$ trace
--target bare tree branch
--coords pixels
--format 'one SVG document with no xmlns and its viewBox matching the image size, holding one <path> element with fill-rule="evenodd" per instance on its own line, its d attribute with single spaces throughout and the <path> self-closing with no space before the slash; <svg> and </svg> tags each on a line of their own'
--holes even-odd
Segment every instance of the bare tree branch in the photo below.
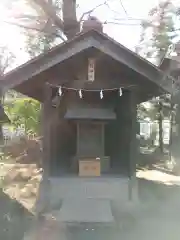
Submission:
<svg viewBox="0 0 180 240">
<path fill-rule="evenodd" d="M 18 20 L 18 25 L 20 25 L 30 29 L 31 28 L 38 30 L 38 29 L 45 32 L 51 33 L 54 27 L 52 26 L 54 25 L 52 19 L 46 15 L 42 16 L 38 16 L 26 14 L 20 14 L 13 16 L 13 20 Z M 9 21 L 8 22 L 9 24 Z"/>
<path fill-rule="evenodd" d="M 41 29 L 40 29 L 33 27 L 26 26 L 19 23 L 15 23 L 6 21 L 4 21 L 5 23 L 20 27 L 20 28 L 29 29 L 27 30 L 32 30 L 46 34 L 50 34 L 55 36 L 61 38 L 62 41 L 66 41 L 66 39 L 62 36 L 56 33 L 49 33 Z"/>
<path fill-rule="evenodd" d="M 76 11 L 76 0 L 63 0 L 62 3 L 63 20 L 57 15 L 56 10 L 53 4 L 52 5 L 52 1 L 40 0 L 34 0 L 32 1 L 41 8 L 47 16 L 48 17 L 53 21 L 54 25 L 55 25 L 68 37 L 66 38 L 70 38 L 74 37 L 79 30 L 80 29 L 80 25 L 78 21 L 77 22 Z"/>
<path fill-rule="evenodd" d="M 48 2 L 44 0 L 33 0 L 37 5 L 41 7 L 48 17 L 50 17 L 53 21 L 56 26 L 63 31 L 64 29 L 64 22 L 59 18 L 61 17 L 58 17 L 55 10 L 52 5 Z"/>
<path fill-rule="evenodd" d="M 6 46 L 1 46 L 0 49 L 0 77 L 4 74 L 13 62 L 15 58 L 15 56 L 9 51 L 7 46 L 5 45 Z"/>
<path fill-rule="evenodd" d="M 24 13 L 12 16 L 14 20 L 15 19 L 23 19 L 21 20 L 25 19 L 32 20 L 30 21 L 35 20 L 36 21 L 38 19 L 43 19 L 44 21 L 44 17 L 31 15 L 29 14 L 22 14 Z"/>
<path fill-rule="evenodd" d="M 104 5 L 107 5 L 107 1 L 105 1 L 105 2 L 100 4 L 96 6 L 90 10 L 86 12 L 84 12 L 80 18 L 79 22 L 82 22 L 83 18 L 87 15 L 89 15 L 98 8 Z"/>
<path fill-rule="evenodd" d="M 119 21 L 143 21 L 143 19 L 137 18 L 114 18 L 114 20 Z"/>
<path fill-rule="evenodd" d="M 10 60 L 8 56 L 7 56 L 3 64 L 3 66 L 1 66 L 0 73 L 1 76 L 4 74 L 9 65 Z"/>
<path fill-rule="evenodd" d="M 123 0 L 119 0 L 122 8 L 123 8 L 124 11 L 127 17 L 128 17 L 128 14 L 126 10 L 122 1 Z"/>
<path fill-rule="evenodd" d="M 106 21 L 102 23 L 105 24 L 111 24 L 120 25 L 133 26 L 140 26 L 140 24 L 138 23 L 124 23 L 126 22 L 123 23 L 110 21 Z"/>
</svg>

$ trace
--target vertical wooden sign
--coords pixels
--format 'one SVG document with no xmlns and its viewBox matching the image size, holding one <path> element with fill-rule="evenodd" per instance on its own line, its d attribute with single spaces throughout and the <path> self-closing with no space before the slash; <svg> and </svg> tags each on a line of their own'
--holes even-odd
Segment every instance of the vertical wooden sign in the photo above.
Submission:
<svg viewBox="0 0 180 240">
<path fill-rule="evenodd" d="M 95 79 L 95 59 L 93 58 L 89 58 L 88 61 L 88 81 L 89 81 L 93 82 Z"/>
</svg>

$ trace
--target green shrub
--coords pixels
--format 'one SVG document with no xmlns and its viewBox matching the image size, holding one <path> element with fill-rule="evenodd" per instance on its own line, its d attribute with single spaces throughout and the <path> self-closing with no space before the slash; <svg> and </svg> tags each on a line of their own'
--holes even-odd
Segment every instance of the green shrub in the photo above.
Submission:
<svg viewBox="0 0 180 240">
<path fill-rule="evenodd" d="M 11 124 L 14 128 L 23 127 L 24 127 L 26 135 L 27 134 L 33 134 L 37 135 L 39 134 L 40 126 L 40 114 L 41 104 L 37 101 L 33 99 L 29 98 L 20 98 L 22 99 L 13 100 L 15 101 L 6 104 L 5 106 L 5 110 L 11 122 Z"/>
</svg>

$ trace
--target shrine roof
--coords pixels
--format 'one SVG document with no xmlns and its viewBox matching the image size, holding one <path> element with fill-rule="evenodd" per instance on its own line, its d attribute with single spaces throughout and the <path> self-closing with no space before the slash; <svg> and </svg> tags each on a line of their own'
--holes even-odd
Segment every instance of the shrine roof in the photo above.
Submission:
<svg viewBox="0 0 180 240">
<path fill-rule="evenodd" d="M 18 91 L 22 93 L 36 98 L 40 100 L 42 99 L 42 94 L 41 92 L 44 82 L 48 81 L 49 75 L 42 73 L 47 73 L 48 70 L 53 68 L 54 66 L 61 65 L 65 66 L 67 61 L 72 58 L 77 56 L 87 50 L 96 50 L 107 56 L 117 62 L 121 66 L 125 66 L 136 74 L 136 78 L 142 78 L 144 85 L 144 90 L 146 87 L 146 83 L 153 85 L 153 89 L 159 89 L 162 94 L 166 92 L 171 93 L 172 91 L 172 77 L 166 74 L 159 68 L 132 51 L 122 45 L 105 34 L 92 29 L 92 30 L 79 34 L 71 40 L 69 40 L 57 46 L 22 65 L 7 73 L 4 77 L 0 82 L 0 88 L 4 88 L 6 89 L 13 88 Z"/>
</svg>

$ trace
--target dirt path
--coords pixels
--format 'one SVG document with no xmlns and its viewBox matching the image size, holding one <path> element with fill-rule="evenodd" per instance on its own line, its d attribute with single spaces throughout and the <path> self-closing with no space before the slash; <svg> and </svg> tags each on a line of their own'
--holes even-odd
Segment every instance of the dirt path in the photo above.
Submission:
<svg viewBox="0 0 180 240">
<path fill-rule="evenodd" d="M 159 182 L 142 179 L 139 179 L 140 191 L 140 200 L 139 204 L 130 206 L 122 209 L 122 219 L 119 223 L 117 228 L 111 230 L 106 228 L 98 230 L 90 231 L 86 231 L 84 230 L 80 233 L 76 231 L 72 232 L 67 235 L 62 234 L 59 232 L 53 240 L 60 240 L 58 239 L 67 240 L 92 240 L 90 239 L 99 240 L 110 240 L 108 239 L 117 240 L 150 240 L 154 239 L 161 240 L 179 240 L 180 232 L 180 187 L 175 185 L 166 185 L 159 181 Z M 54 228 L 52 228 L 52 232 L 54 235 Z M 34 238 L 29 240 L 35 240 Z"/>
<path fill-rule="evenodd" d="M 140 195 L 140 202 L 139 206 L 131 211 L 132 216 L 134 219 L 134 224 L 131 224 L 131 226 L 126 226 L 125 231 L 120 231 L 119 236 L 121 236 L 123 240 L 150 240 L 154 239 L 163 240 L 178 240 L 180 236 L 180 178 L 172 175 L 165 174 L 161 172 L 157 171 L 147 171 L 139 173 L 139 177 L 142 177 L 139 179 Z"/>
<path fill-rule="evenodd" d="M 138 173 L 139 181 L 139 192 L 140 200 L 138 204 L 125 207 L 122 208 L 121 218 L 117 228 L 111 230 L 106 228 L 104 229 L 89 231 L 83 230 L 80 235 L 77 231 L 69 233 L 67 238 L 67 232 L 61 231 L 60 230 L 59 226 L 52 226 L 48 229 L 46 229 L 46 224 L 42 224 L 38 229 L 38 234 L 42 233 L 42 239 L 47 240 L 51 239 L 54 240 L 85 240 L 91 239 L 98 240 L 102 239 L 104 240 L 108 239 L 117 240 L 150 240 L 154 239 L 163 240 L 179 240 L 180 232 L 180 177 L 177 177 L 160 172 L 160 171 L 149 170 L 147 171 L 142 171 Z M 10 222 L 8 228 L 12 231 L 10 231 L 15 240 L 23 240 L 22 215 L 20 218 L 19 210 L 12 210 L 11 214 L 15 217 L 15 224 L 13 228 Z M 34 238 L 26 235 L 25 239 L 32 240 L 36 240 L 35 236 Z M 27 222 L 27 227 L 31 228 L 33 222 Z M 1 207 L 6 213 L 5 204 L 3 208 L 1 203 Z M 17 232 L 20 237 L 16 238 Z M 7 240 L 12 240 L 10 236 Z M 9 235 L 4 233 L 2 236 Z M 48 237 L 49 233 L 51 237 Z M 40 240 L 40 234 L 38 239 Z M 4 239 L 6 238 L 2 237 L 0 238 Z M 11 207 L 12 203 L 10 203 Z"/>
</svg>

